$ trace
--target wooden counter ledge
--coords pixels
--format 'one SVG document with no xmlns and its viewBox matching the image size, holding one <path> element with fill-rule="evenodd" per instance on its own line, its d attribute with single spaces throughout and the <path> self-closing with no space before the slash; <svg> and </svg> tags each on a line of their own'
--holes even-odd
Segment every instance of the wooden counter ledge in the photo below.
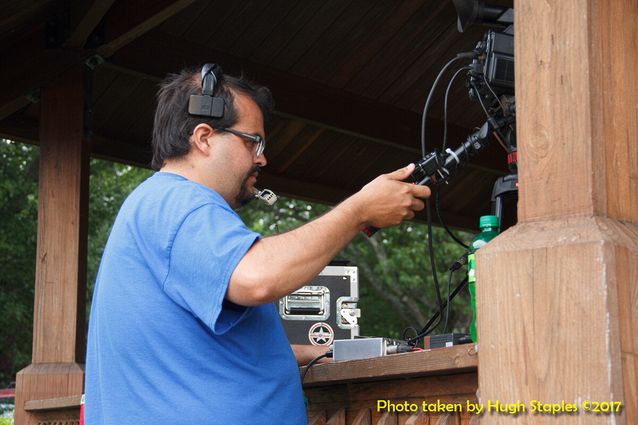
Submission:
<svg viewBox="0 0 638 425">
<path fill-rule="evenodd" d="M 451 347 L 391 355 L 369 359 L 347 361 L 336 363 L 325 363 L 313 365 L 305 378 L 303 386 L 307 387 L 340 383 L 397 379 L 422 376 L 443 375 L 476 371 L 478 362 L 477 350 L 475 344 L 466 344 Z M 299 372 L 303 374 L 305 367 L 301 367 Z"/>
</svg>

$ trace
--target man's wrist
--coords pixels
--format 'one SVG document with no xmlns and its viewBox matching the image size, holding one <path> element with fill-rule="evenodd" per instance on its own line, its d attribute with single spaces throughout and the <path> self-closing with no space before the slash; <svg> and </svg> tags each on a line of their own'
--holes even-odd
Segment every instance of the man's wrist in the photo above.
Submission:
<svg viewBox="0 0 638 425">
<path fill-rule="evenodd" d="M 353 223 L 356 226 L 357 230 L 362 230 L 367 224 L 368 219 L 366 215 L 365 209 L 358 197 L 360 195 L 356 192 L 355 194 L 346 199 L 335 207 L 335 210 L 342 214 L 346 215 L 347 219 Z"/>
</svg>

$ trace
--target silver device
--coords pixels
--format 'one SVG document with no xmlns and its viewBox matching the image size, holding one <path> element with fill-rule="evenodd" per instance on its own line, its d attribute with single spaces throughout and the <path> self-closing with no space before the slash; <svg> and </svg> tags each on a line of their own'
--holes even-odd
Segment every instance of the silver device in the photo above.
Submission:
<svg viewBox="0 0 638 425">
<path fill-rule="evenodd" d="M 254 197 L 259 199 L 271 206 L 277 201 L 278 197 L 271 190 L 267 189 L 260 190 L 256 188 L 253 188 L 253 193 Z"/>
</svg>

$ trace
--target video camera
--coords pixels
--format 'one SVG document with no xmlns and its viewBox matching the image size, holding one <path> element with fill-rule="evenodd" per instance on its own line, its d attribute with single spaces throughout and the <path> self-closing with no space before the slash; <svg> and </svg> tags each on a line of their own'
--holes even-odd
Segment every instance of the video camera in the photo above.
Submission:
<svg viewBox="0 0 638 425">
<path fill-rule="evenodd" d="M 500 6 L 488 5 L 481 0 L 452 0 L 458 14 L 457 27 L 460 33 L 472 24 L 479 24 L 490 27 L 473 51 L 478 55 L 472 62 L 467 81 L 470 99 L 480 102 L 488 117 L 499 118 L 506 118 L 515 117 L 514 76 L 514 43 L 513 26 L 514 14 L 513 9 Z M 515 120 L 507 119 L 512 122 L 505 128 L 498 129 L 495 135 L 502 144 L 506 144 L 506 150 L 516 152 L 515 130 Z M 515 166 L 516 158 L 508 158 L 511 171 L 515 172 Z"/>
<path fill-rule="evenodd" d="M 494 136 L 508 152 L 508 164 L 511 174 L 497 179 L 492 192 L 492 213 L 498 216 L 503 230 L 516 223 L 516 204 L 518 199 L 517 152 L 515 125 L 514 54 L 513 9 L 499 6 L 487 5 L 481 0 L 453 0 L 458 15 L 457 26 L 459 32 L 463 32 L 467 27 L 473 24 L 485 25 L 490 27 L 474 50 L 478 56 L 473 60 L 468 76 L 469 97 L 480 102 L 490 120 L 501 120 L 509 123 L 506 127 L 496 128 Z"/>
</svg>

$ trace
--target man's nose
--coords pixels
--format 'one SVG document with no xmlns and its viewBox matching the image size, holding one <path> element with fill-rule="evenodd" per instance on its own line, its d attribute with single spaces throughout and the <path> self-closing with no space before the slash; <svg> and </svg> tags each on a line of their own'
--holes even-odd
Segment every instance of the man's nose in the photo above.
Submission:
<svg viewBox="0 0 638 425">
<path fill-rule="evenodd" d="M 260 165 L 258 166 L 263 167 L 267 164 L 267 160 L 264 153 L 262 153 L 262 154 L 255 158 L 255 164 Z"/>
</svg>

